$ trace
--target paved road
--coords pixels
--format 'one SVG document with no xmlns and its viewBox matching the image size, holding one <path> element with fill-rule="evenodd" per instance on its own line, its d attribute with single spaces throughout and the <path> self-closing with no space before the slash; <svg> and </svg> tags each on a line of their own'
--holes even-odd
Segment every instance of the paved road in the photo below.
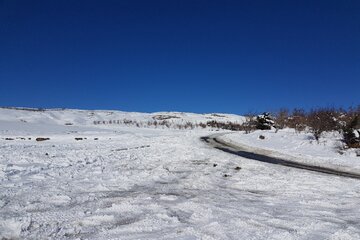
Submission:
<svg viewBox="0 0 360 240">
<path fill-rule="evenodd" d="M 247 151 L 239 146 L 234 145 L 227 142 L 218 137 L 221 135 L 213 135 L 209 136 L 203 137 L 200 139 L 217 149 L 233 154 L 246 158 L 254 160 L 268 163 L 281 165 L 283 166 L 301 169 L 311 171 L 328 174 L 351 178 L 360 179 L 360 174 L 342 171 L 330 168 L 315 166 L 283 159 L 260 154 L 255 152 L 251 152 Z"/>
</svg>

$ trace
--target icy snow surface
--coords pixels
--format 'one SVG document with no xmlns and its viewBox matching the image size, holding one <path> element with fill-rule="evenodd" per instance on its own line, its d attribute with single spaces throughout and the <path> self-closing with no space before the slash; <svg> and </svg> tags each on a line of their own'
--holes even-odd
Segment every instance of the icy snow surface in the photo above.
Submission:
<svg viewBox="0 0 360 240">
<path fill-rule="evenodd" d="M 358 180 L 321 174 L 248 160 L 211 148 L 198 138 L 213 133 L 207 130 L 185 130 L 153 129 L 119 126 L 94 126 L 91 121 L 107 117 L 101 112 L 69 110 L 65 111 L 39 112 L 0 109 L 0 238 L 27 239 L 360 239 L 360 185 Z M 127 118 L 147 119 L 150 114 L 112 112 Z M 200 121 L 205 115 L 186 114 L 186 121 Z M 48 141 L 36 142 L 35 137 L 50 137 Z M 73 122 L 73 126 L 64 126 L 67 121 Z M 76 142 L 75 137 L 85 138 Z M 236 119 L 242 117 L 230 116 Z"/>
</svg>

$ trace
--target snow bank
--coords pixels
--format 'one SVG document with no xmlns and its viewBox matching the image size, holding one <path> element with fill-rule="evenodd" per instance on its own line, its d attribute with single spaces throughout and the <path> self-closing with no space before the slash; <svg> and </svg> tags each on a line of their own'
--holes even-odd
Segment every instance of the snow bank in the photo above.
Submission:
<svg viewBox="0 0 360 240">
<path fill-rule="evenodd" d="M 267 150 L 270 155 L 289 159 L 294 161 L 301 162 L 318 166 L 330 167 L 347 171 L 360 172 L 360 157 L 357 157 L 356 150 L 342 150 L 343 145 L 341 141 L 342 137 L 340 134 L 335 132 L 324 134 L 318 143 L 314 138 L 312 134 L 303 132 L 299 133 L 296 132 L 292 129 L 284 129 L 277 132 L 273 130 L 263 131 L 258 130 L 248 134 L 240 133 L 234 133 L 225 135 L 222 137 L 225 141 L 229 141 L 235 144 L 241 144 L 254 151 Z"/>
</svg>

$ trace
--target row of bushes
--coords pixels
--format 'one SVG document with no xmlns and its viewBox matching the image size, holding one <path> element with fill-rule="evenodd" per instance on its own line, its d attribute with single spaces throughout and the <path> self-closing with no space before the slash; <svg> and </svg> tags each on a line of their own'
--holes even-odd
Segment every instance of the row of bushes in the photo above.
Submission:
<svg viewBox="0 0 360 240">
<path fill-rule="evenodd" d="M 44 112 L 47 110 L 43 108 L 35 108 L 19 107 L 10 107 L 2 106 L 4 107 L 0 107 L 0 108 L 4 109 L 19 110 L 27 111 L 38 112 Z"/>
<path fill-rule="evenodd" d="M 183 123 L 174 123 L 167 120 L 163 120 L 159 121 L 155 120 L 151 121 L 152 120 L 146 121 L 140 121 L 127 119 L 123 119 L 121 120 L 111 120 L 107 121 L 103 120 L 99 121 L 94 121 L 92 122 L 96 125 L 112 125 L 116 124 L 129 126 L 144 127 L 163 128 L 184 129 L 205 128 L 206 128 L 206 124 L 200 123 L 185 122 Z"/>
<path fill-rule="evenodd" d="M 125 119 L 121 120 L 107 120 L 109 121 L 101 120 L 93 121 L 93 124 L 98 125 L 115 125 L 113 124 L 126 125 L 140 127 L 152 127 L 156 128 L 160 127 L 164 128 L 183 129 L 191 129 L 200 128 L 204 129 L 207 128 L 222 129 L 236 131 L 248 131 L 247 126 L 251 126 L 248 124 L 241 124 L 229 121 L 227 122 L 210 121 L 197 123 L 190 122 L 188 121 L 180 123 L 176 123 L 166 120 L 156 121 L 158 120 L 140 121 Z"/>
<path fill-rule="evenodd" d="M 316 140 L 318 140 L 323 132 L 337 131 L 343 134 L 344 142 L 350 147 L 360 147 L 360 104 L 358 107 L 346 109 L 338 108 L 323 108 L 313 109 L 309 111 L 306 111 L 302 109 L 295 109 L 291 111 L 283 109 L 274 114 L 272 126 L 278 129 L 281 129 L 286 127 L 294 129 L 299 132 L 307 129 L 313 134 Z M 259 122 L 259 117 L 257 117 L 257 121 Z"/>
<path fill-rule="evenodd" d="M 276 124 L 278 128 L 290 127 L 300 131 L 304 130 L 307 126 L 316 128 L 320 128 L 326 131 L 337 131 L 343 128 L 345 125 L 350 123 L 354 118 L 360 114 L 360 104 L 358 107 L 354 108 L 345 109 L 341 108 L 323 108 L 313 109 L 309 111 L 306 111 L 302 109 L 294 109 L 292 112 L 286 109 L 282 109 L 274 114 Z"/>
</svg>

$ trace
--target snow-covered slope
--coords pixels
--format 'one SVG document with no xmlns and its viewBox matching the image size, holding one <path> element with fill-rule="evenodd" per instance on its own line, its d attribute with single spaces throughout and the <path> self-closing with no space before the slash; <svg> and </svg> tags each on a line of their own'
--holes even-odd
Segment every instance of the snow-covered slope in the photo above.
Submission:
<svg viewBox="0 0 360 240">
<path fill-rule="evenodd" d="M 121 120 L 129 120 L 141 122 L 154 121 L 161 121 L 165 120 L 174 123 L 183 123 L 187 122 L 196 123 L 205 123 L 213 120 L 221 122 L 227 122 L 242 123 L 245 117 L 232 114 L 201 114 L 177 112 L 164 112 L 148 113 L 128 112 L 116 111 L 94 110 L 55 109 L 42 110 L 32 109 L 23 110 L 21 109 L 14 109 L 0 108 L 0 121 L 32 123 L 41 124 L 55 124 L 62 125 L 71 124 L 77 126 L 93 126 L 95 121 L 105 122 Z"/>
<path fill-rule="evenodd" d="M 107 111 L 53 110 L 42 112 L 5 109 L 0 109 L 0 239 L 283 239 L 360 239 L 360 185 L 358 180 L 332 176 L 248 160 L 211 148 L 198 138 L 212 133 L 210 129 L 179 130 L 171 128 L 150 128 L 119 124 L 93 125 L 94 120 L 108 121 L 123 118 L 144 121 L 152 120 L 154 116 L 165 115 L 177 116 L 174 121 L 203 121 L 211 119 L 241 121 L 243 117 L 231 115 L 220 116 L 183 113 L 162 113 L 148 114 Z M 45 141 L 35 141 L 36 137 L 50 138 Z"/>
</svg>

